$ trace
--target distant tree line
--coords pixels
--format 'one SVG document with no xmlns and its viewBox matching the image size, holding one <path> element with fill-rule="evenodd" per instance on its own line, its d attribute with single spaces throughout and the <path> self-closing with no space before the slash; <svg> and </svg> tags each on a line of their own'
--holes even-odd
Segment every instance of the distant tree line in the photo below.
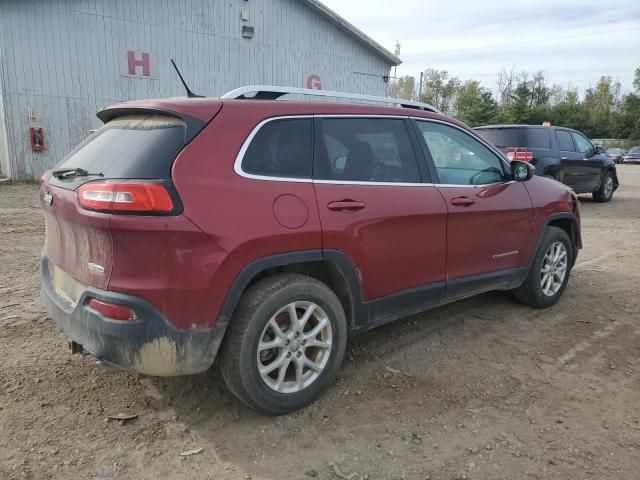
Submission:
<svg viewBox="0 0 640 480">
<path fill-rule="evenodd" d="M 610 76 L 602 76 L 595 86 L 587 89 L 584 98 L 580 98 L 577 88 L 564 88 L 556 84 L 548 85 L 543 71 L 531 73 L 504 69 L 499 73 L 497 97 L 477 80 L 462 81 L 456 77 L 451 77 L 446 70 L 428 69 L 424 72 L 422 90 L 419 100 L 434 106 L 448 115 L 455 117 L 472 126 L 501 123 L 538 124 L 548 121 L 554 125 L 570 127 L 581 131 L 591 138 L 612 138 L 640 140 L 640 67 L 635 70 L 634 91 L 622 95 L 620 82 L 614 82 Z M 391 83 L 391 97 L 417 100 L 419 87 L 414 76 L 402 76 Z"/>
</svg>

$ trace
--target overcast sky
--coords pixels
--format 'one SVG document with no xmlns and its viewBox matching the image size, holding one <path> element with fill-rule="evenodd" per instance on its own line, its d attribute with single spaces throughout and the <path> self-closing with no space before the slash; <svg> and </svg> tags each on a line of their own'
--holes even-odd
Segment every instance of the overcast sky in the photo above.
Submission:
<svg viewBox="0 0 640 480">
<path fill-rule="evenodd" d="M 321 0 L 328 6 L 389 50 L 394 51 L 396 40 L 401 43 L 401 58 L 403 63 L 398 69 L 398 76 L 410 74 L 419 76 L 419 72 L 429 67 L 446 70 L 452 75 L 464 79 L 478 79 L 486 87 L 496 89 L 496 76 L 503 66 L 531 72 L 541 70 L 546 72 L 549 82 L 578 87 L 582 92 L 605 74 L 621 82 L 623 91 L 632 90 L 633 71 L 640 66 L 640 0 L 393 0 Z"/>
</svg>

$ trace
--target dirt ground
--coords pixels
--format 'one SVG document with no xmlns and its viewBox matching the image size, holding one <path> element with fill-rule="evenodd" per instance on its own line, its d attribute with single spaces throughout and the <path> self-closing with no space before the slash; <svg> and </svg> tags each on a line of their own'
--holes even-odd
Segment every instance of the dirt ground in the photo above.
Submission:
<svg viewBox="0 0 640 480">
<path fill-rule="evenodd" d="M 100 367 L 90 356 L 69 355 L 64 335 L 47 319 L 39 301 L 38 259 L 44 233 L 34 185 L 0 185 L 0 478 L 201 479 L 438 479 L 639 479 L 640 458 L 640 166 L 619 167 L 621 186 L 610 204 L 594 204 L 588 196 L 582 199 L 584 247 L 561 302 L 544 312 L 517 304 L 505 293 L 486 294 L 391 324 L 351 340 L 347 359 L 336 383 L 318 402 L 300 412 L 277 418 L 260 416 L 239 404 L 226 390 L 217 371 L 195 377 L 154 379 Z M 121 413 L 138 415 L 128 422 L 108 420 L 107 416 Z M 200 454 L 180 456 L 181 452 L 202 448 Z"/>
</svg>

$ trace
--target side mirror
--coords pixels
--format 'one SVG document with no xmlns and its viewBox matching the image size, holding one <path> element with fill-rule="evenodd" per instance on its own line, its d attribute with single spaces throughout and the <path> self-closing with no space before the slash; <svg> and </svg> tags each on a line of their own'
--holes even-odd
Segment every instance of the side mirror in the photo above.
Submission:
<svg viewBox="0 0 640 480">
<path fill-rule="evenodd" d="M 595 149 L 595 154 L 602 154 L 606 153 L 605 149 L 601 146 L 596 146 Z"/>
<path fill-rule="evenodd" d="M 535 167 L 531 164 L 527 162 L 517 161 L 515 160 L 510 163 L 511 172 L 511 176 L 513 180 L 520 182 L 528 181 L 534 176 L 535 172 Z"/>
</svg>

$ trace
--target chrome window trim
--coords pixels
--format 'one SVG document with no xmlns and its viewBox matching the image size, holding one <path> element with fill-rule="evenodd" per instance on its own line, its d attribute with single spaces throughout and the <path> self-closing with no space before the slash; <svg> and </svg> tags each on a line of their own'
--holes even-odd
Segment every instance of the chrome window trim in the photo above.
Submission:
<svg viewBox="0 0 640 480">
<path fill-rule="evenodd" d="M 507 180 L 509 181 L 498 182 L 487 184 L 474 185 L 466 184 L 433 184 L 439 188 L 463 188 L 461 187 L 470 188 L 482 188 L 493 187 L 503 185 L 507 185 L 518 182 L 514 180 Z"/>
<path fill-rule="evenodd" d="M 421 183 L 399 182 L 385 182 L 363 181 L 334 180 L 326 180 L 314 179 L 311 183 L 318 184 L 345 185 L 355 185 L 378 186 L 394 186 L 413 187 L 436 186 L 431 183 Z"/>
<path fill-rule="evenodd" d="M 417 187 L 470 188 L 480 188 L 513 183 L 513 180 L 482 185 L 421 183 L 407 182 L 385 182 L 363 181 L 333 180 L 327 180 L 307 178 L 283 177 L 252 174 L 242 170 L 242 162 L 245 154 L 254 138 L 262 127 L 271 122 L 280 120 L 297 119 L 332 118 L 378 118 L 409 119 L 439 123 L 456 128 L 460 130 L 473 138 L 468 132 L 454 124 L 438 120 L 405 115 L 353 114 L 321 114 L 315 115 L 303 114 L 301 115 L 290 115 L 270 117 L 263 120 L 256 125 L 245 140 L 234 161 L 234 170 L 237 175 L 251 180 L 298 183 L 326 184 L 337 185 L 382 186 Z M 497 153 L 488 143 L 481 139 L 481 143 L 488 147 L 492 152 Z M 504 162 L 508 170 L 508 165 L 498 153 L 498 158 Z"/>
<path fill-rule="evenodd" d="M 391 115 L 369 114 L 317 114 L 313 116 L 316 118 L 365 118 L 398 119 L 402 119 L 413 118 L 407 115 Z"/>
</svg>

